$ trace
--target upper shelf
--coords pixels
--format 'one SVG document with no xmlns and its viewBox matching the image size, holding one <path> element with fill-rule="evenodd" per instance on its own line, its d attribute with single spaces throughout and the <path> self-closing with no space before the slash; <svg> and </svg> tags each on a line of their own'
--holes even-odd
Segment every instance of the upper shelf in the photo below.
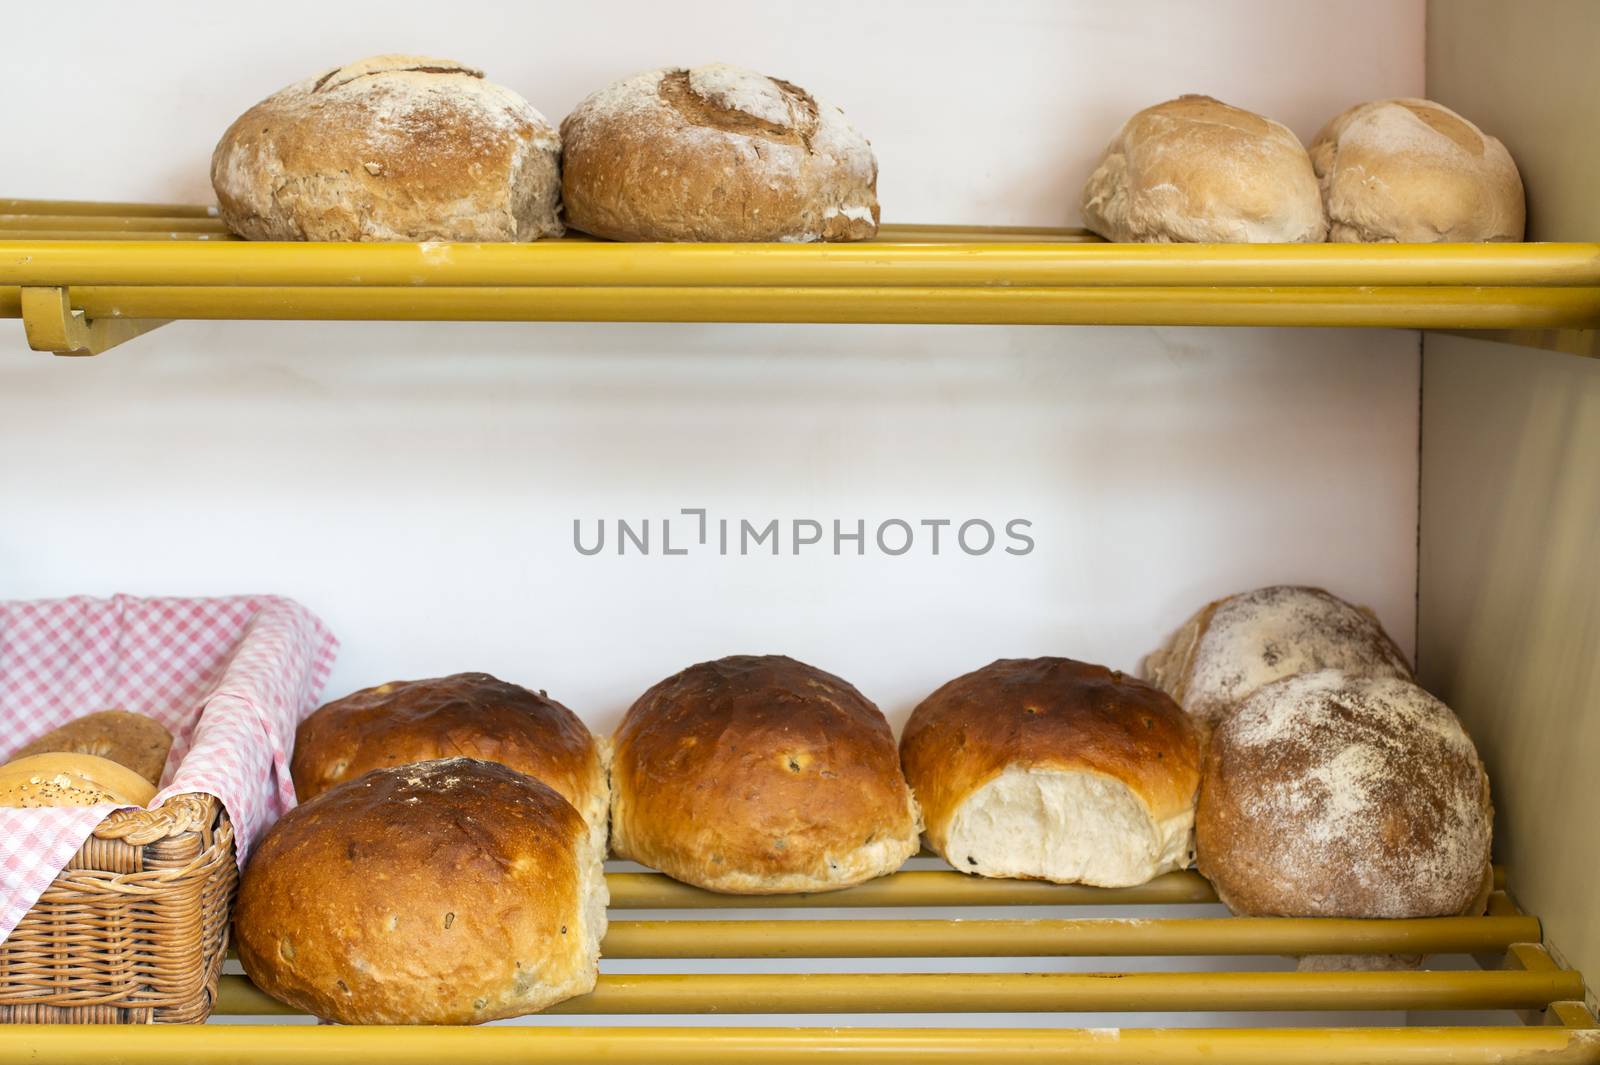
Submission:
<svg viewBox="0 0 1600 1065">
<path fill-rule="evenodd" d="M 1316 326 L 1506 331 L 1507 338 L 1586 352 L 1600 324 L 1600 243 L 1424 245 L 1189 245 L 1107 244 L 1083 230 L 885 225 L 877 240 L 858 244 L 618 244 L 575 238 L 526 244 L 406 243 L 339 244 L 242 242 L 231 238 L 210 207 L 0 199 L 0 317 L 22 317 L 34 349 L 89 355 L 171 319 L 456 320 Z"/>
</svg>

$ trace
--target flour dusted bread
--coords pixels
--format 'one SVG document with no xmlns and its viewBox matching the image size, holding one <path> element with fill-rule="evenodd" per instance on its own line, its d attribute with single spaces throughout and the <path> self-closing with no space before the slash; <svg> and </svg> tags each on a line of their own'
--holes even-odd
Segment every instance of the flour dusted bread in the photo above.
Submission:
<svg viewBox="0 0 1600 1065">
<path fill-rule="evenodd" d="M 1319 588 L 1281 585 L 1260 588 L 1210 603 L 1190 618 L 1165 645 L 1145 658 L 1143 676 L 1173 697 L 1183 708 L 1208 726 L 1215 726 L 1242 700 L 1262 685 L 1286 676 L 1334 667 L 1355 674 L 1411 680 L 1412 675 L 1404 656 L 1369 610 L 1352 605 Z"/>
<path fill-rule="evenodd" d="M 247 111 L 224 134 L 213 153 L 211 173 L 221 219 L 236 234 L 254 240 L 361 241 L 526 241 L 559 234 L 559 136 L 542 115 L 517 93 L 484 79 L 483 72 L 446 59 L 382 54 L 337 68 L 285 88 Z"/>
<path fill-rule="evenodd" d="M 1518 170 L 1505 145 L 1447 107 L 1422 99 L 1391 99 L 1358 104 L 1332 119 L 1313 141 L 1309 152 L 1322 189 L 1333 241 L 1356 242 L 1521 241 L 1525 231 L 1525 195 Z"/>
<path fill-rule="evenodd" d="M 1471 740 L 1446 705 L 1407 680 L 1391 677 L 1356 677 L 1333 669 L 1278 680 L 1257 690 L 1214 732 L 1207 752 L 1196 824 L 1197 864 L 1224 903 L 1238 914 L 1383 918 L 1446 916 L 1477 910 L 1489 872 L 1492 813 L 1487 779 Z"/>
<path fill-rule="evenodd" d="M 614 854 L 652 866 L 679 880 L 717 891 L 751 894 L 828 890 L 845 887 L 894 871 L 918 848 L 919 814 L 901 773 L 892 731 L 876 707 L 842 679 L 784 656 L 734 656 L 690 667 L 650 688 L 629 710 L 614 736 L 612 833 Z"/>
<path fill-rule="evenodd" d="M 159 783 L 172 743 L 172 736 L 164 726 L 146 715 L 122 710 L 105 710 L 80 717 L 42 736 L 14 753 L 13 759 L 49 752 L 75 752 L 103 757 L 131 769 L 153 785 Z"/>
<path fill-rule="evenodd" d="M 92 754 L 50 752 L 19 758 L 0 766 L 0 807 L 38 808 L 43 807 L 75 807 L 108 804 L 144 807 L 155 796 L 155 787 L 131 768 Z"/>
<path fill-rule="evenodd" d="M 987 876 L 1028 878 L 1111 887 L 1136 885 L 1189 864 L 1200 752 L 1199 729 L 1167 695 L 1143 682 L 1106 668 L 1063 658 L 1001 660 L 945 684 L 913 710 L 901 742 L 902 765 L 925 816 L 927 845 L 960 870 Z"/>
<path fill-rule="evenodd" d="M 1291 130 L 1266 118 L 1201 95 L 1186 95 L 1141 111 L 1128 120 L 1108 146 L 1084 188 L 1081 205 L 1086 226 L 1109 240 L 1120 242 L 1315 242 L 1323 240 L 1327 228 L 1315 175 L 1304 148 Z"/>
<path fill-rule="evenodd" d="M 563 194 L 567 222 L 576 229 L 610 239 L 636 241 L 850 241 L 870 238 L 878 231 L 877 164 L 869 144 L 838 109 L 791 83 L 725 63 L 688 68 L 664 68 L 632 76 L 586 98 L 563 122 Z"/>
<path fill-rule="evenodd" d="M 470 1024 L 529 1013 L 594 988 L 607 899 L 601 860 L 580 814 L 553 789 L 502 765 L 458 757 L 376 770 L 331 789 L 288 813 L 270 829 L 252 856 L 242 880 L 234 918 L 240 959 L 252 982 L 272 996 L 324 1019 L 353 1024 Z"/>
</svg>

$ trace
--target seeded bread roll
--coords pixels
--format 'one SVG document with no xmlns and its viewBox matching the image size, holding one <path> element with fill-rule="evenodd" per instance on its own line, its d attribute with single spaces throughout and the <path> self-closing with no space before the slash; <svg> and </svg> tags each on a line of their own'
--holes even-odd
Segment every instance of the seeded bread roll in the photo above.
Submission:
<svg viewBox="0 0 1600 1065">
<path fill-rule="evenodd" d="M 499 764 L 458 758 L 377 769 L 325 792 L 282 817 L 258 845 L 242 878 L 234 920 L 240 960 L 253 983 L 272 996 L 327 1020 L 350 1024 L 472 1024 L 529 1013 L 594 989 L 608 903 L 601 858 L 579 813 L 548 786 Z"/>
<path fill-rule="evenodd" d="M 1266 118 L 1201 95 L 1185 95 L 1134 114 L 1111 141 L 1083 190 L 1082 207 L 1086 227 L 1114 242 L 1320 242 L 1328 229 L 1316 178 L 1305 150 L 1292 131 Z"/>
<path fill-rule="evenodd" d="M 589 234 L 624 241 L 854 241 L 874 237 L 878 226 L 877 165 L 870 146 L 837 109 L 789 82 L 723 63 L 690 68 L 663 68 L 630 77 L 588 97 L 563 121 L 563 195 L 567 224 Z"/>
<path fill-rule="evenodd" d="M 1145 683 L 1106 668 L 1063 658 L 1001 660 L 945 684 L 914 709 L 901 739 L 901 763 L 925 816 L 927 845 L 958 869 L 986 876 L 1035 879 L 1113 887 L 1136 885 L 1189 865 L 1200 756 L 1199 729 L 1167 695 Z"/>
<path fill-rule="evenodd" d="M 1403 655 L 1370 610 L 1350 604 L 1317 587 L 1271 586 L 1213 601 L 1190 618 L 1165 645 L 1145 658 L 1143 676 L 1173 697 L 1187 712 L 1213 728 L 1243 699 L 1268 682 L 1299 673 L 1335 668 L 1359 675 L 1412 680 L 1411 671 Z"/>
<path fill-rule="evenodd" d="M 878 708 L 842 679 L 784 656 L 734 656 L 693 666 L 653 686 L 629 709 L 614 738 L 612 830 L 614 854 L 654 867 L 681 881 L 722 892 L 752 894 L 833 890 L 895 871 L 918 848 L 919 813 L 901 773 L 892 732 Z"/>
<path fill-rule="evenodd" d="M 146 715 L 120 710 L 106 710 L 82 716 L 44 735 L 14 753 L 13 759 L 49 752 L 73 752 L 97 755 L 128 767 L 154 785 L 159 783 L 172 743 L 172 736 L 164 726 Z"/>
<path fill-rule="evenodd" d="M 484 79 L 482 71 L 448 60 L 402 55 L 370 57 L 291 85 L 251 108 L 226 131 L 213 153 L 211 173 L 221 219 L 236 234 L 253 240 L 308 241 L 527 241 L 563 233 L 559 218 L 559 136 L 542 115 L 517 93 Z"/>
<path fill-rule="evenodd" d="M 132 769 L 97 755 L 53 752 L 32 755 L 0 765 L 0 807 L 82 807 L 109 803 L 126 806 L 146 806 L 155 794 L 155 787 Z"/>
<path fill-rule="evenodd" d="M 1343 242 L 1438 242 L 1521 241 L 1525 231 L 1525 202 L 1523 186 L 1515 162 L 1502 143 L 1450 109 L 1426 99 L 1388 99 L 1356 105 L 1331 120 L 1311 143 L 1310 154 L 1331 224 L 1329 240 Z"/>
<path fill-rule="evenodd" d="M 1281 679 L 1256 690 L 1214 732 L 1207 752 L 1196 822 L 1198 866 L 1230 909 L 1239 914 L 1379 918 L 1461 915 L 1479 909 L 1489 871 L 1492 812 L 1487 778 L 1470 739 L 1445 704 L 1405 679 L 1356 677 L 1333 669 Z"/>
</svg>

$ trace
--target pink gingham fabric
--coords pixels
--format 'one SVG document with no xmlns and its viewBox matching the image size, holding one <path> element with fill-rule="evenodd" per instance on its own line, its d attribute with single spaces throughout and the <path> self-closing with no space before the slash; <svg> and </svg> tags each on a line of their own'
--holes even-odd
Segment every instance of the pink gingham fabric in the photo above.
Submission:
<svg viewBox="0 0 1600 1065">
<path fill-rule="evenodd" d="M 263 830 L 295 803 L 288 761 L 297 724 L 316 707 L 337 651 L 337 642 L 318 618 L 292 600 L 269 596 L 198 599 L 117 597 L 0 603 L 0 761 L 39 736 L 83 714 L 114 707 L 152 715 L 173 733 L 174 742 L 154 808 L 170 794 L 208 792 L 223 802 L 233 822 L 240 865 Z M 0 940 L 6 937 L 114 805 L 80 808 L 0 809 Z"/>
</svg>

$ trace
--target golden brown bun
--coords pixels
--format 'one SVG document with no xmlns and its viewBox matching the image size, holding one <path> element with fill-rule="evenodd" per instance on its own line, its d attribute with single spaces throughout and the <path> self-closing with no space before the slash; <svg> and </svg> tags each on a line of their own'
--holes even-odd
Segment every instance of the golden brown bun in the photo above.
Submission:
<svg viewBox="0 0 1600 1065">
<path fill-rule="evenodd" d="M 754 894 L 828 890 L 846 887 L 896 870 L 917 848 L 919 817 L 900 768 L 892 732 L 878 708 L 842 679 L 784 656 L 734 656 L 693 666 L 653 686 L 629 709 L 614 738 L 612 831 L 614 853 L 658 869 L 679 880 L 722 892 Z"/>
<path fill-rule="evenodd" d="M 307 801 L 334 786 L 376 768 L 450 757 L 465 757 L 500 763 L 546 783 L 580 811 L 594 830 L 598 846 L 604 847 L 610 795 L 603 750 L 581 720 L 571 710 L 544 695 L 481 673 L 463 673 L 441 678 L 392 682 L 360 691 L 322 706 L 299 726 L 290 768 L 299 800 Z"/>
<path fill-rule="evenodd" d="M 1311 143 L 1310 156 L 1319 179 L 1331 225 L 1329 240 L 1343 242 L 1436 242 L 1521 241 L 1525 231 L 1525 196 L 1517 166 L 1504 145 L 1449 108 L 1425 99 L 1391 99 L 1358 104 L 1332 119 Z"/>
<path fill-rule="evenodd" d="M 127 806 L 146 806 L 155 794 L 155 787 L 132 769 L 96 755 L 76 753 L 43 753 L 17 759 L 0 766 L 0 807 L 76 807 L 110 803 Z"/>
<path fill-rule="evenodd" d="M 1293 133 L 1281 124 L 1202 95 L 1185 95 L 1140 111 L 1127 121 L 1109 145 L 1084 188 L 1082 203 L 1085 226 L 1109 240 L 1120 242 L 1320 242 L 1328 229 L 1317 182 L 1305 149 Z"/>
<path fill-rule="evenodd" d="M 470 1024 L 532 1012 L 594 988 L 607 899 L 601 861 L 578 811 L 546 785 L 499 764 L 459 758 L 375 770 L 323 794 L 283 816 L 259 844 L 243 876 L 234 919 L 240 959 L 252 982 L 274 997 L 325 1019 L 352 1024 Z"/>
<path fill-rule="evenodd" d="M 788 82 L 723 63 L 692 68 L 659 69 L 627 78 L 585 99 L 562 123 L 564 207 L 567 223 L 587 233 L 618 240 L 763 242 L 774 241 L 850 241 L 870 238 L 878 231 L 877 164 L 869 145 L 837 109 Z"/>
<path fill-rule="evenodd" d="M 154 786 L 159 783 L 172 743 L 172 735 L 160 723 L 145 715 L 121 710 L 104 710 L 78 718 L 46 734 L 14 753 L 13 759 L 49 752 L 74 752 L 101 756 L 133 770 Z"/>
<path fill-rule="evenodd" d="M 1199 728 L 1165 693 L 1120 672 L 1064 658 L 1001 660 L 947 683 L 916 707 L 906 726 L 900 748 L 905 773 L 924 814 L 927 845 L 960 870 L 982 874 L 1127 887 L 1188 865 L 1196 794 L 1199 784 Z"/>
<path fill-rule="evenodd" d="M 1238 703 L 1263 685 L 1286 676 L 1334 667 L 1353 674 L 1414 679 L 1404 656 L 1369 609 L 1349 604 L 1319 588 L 1281 585 L 1261 588 L 1212 602 L 1193 615 L 1163 647 L 1147 656 L 1142 665 L 1143 677 L 1166 692 L 1207 727 L 1215 727 Z"/>
<path fill-rule="evenodd" d="M 1355 677 L 1333 669 L 1281 679 L 1254 692 L 1213 734 L 1206 757 L 1196 823 L 1198 866 L 1230 909 L 1239 914 L 1379 918 L 1445 916 L 1470 912 L 1478 904 L 1489 867 L 1492 815 L 1487 778 L 1472 743 L 1449 708 L 1414 684 L 1403 679 Z"/>
<path fill-rule="evenodd" d="M 485 80 L 482 71 L 448 60 L 402 55 L 373 56 L 291 85 L 253 107 L 232 124 L 214 150 L 210 172 L 222 220 L 235 234 L 255 240 L 362 241 L 526 241 L 559 234 L 559 137 L 543 116 L 514 91 Z"/>
</svg>

